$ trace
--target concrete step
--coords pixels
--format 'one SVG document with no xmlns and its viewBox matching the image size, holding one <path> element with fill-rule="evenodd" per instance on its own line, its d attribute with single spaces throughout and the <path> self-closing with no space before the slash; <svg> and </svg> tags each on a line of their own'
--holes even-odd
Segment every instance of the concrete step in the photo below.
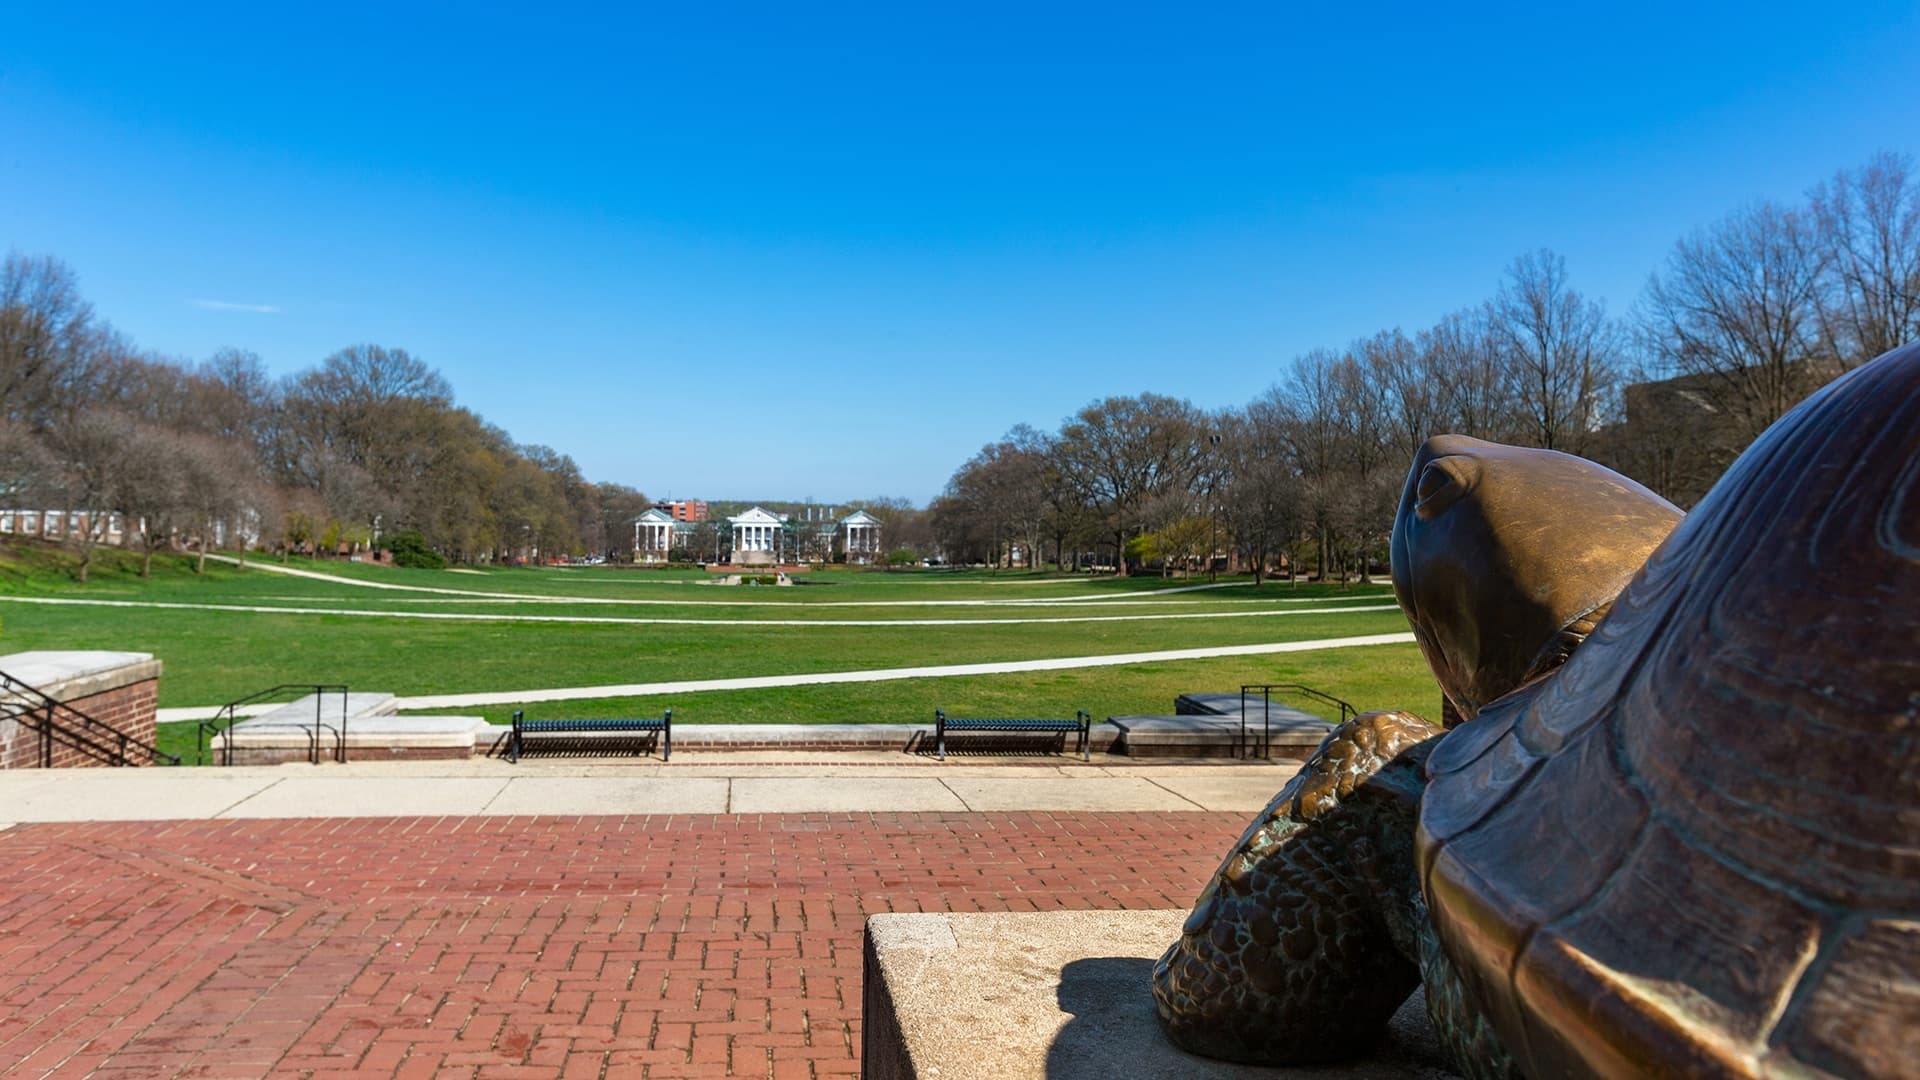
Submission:
<svg viewBox="0 0 1920 1080">
<path fill-rule="evenodd" d="M 348 761 L 466 759 L 492 745 L 498 733 L 504 730 L 477 716 L 407 716 L 377 714 L 349 717 L 344 730 L 344 743 Z M 304 723 L 242 723 L 216 735 L 211 743 L 215 755 L 236 765 L 257 765 L 309 760 L 314 746 L 313 714 L 309 703 Z M 319 753 L 322 760 L 331 760 L 339 741 L 331 716 L 319 733 Z"/>
<path fill-rule="evenodd" d="M 1134 1080 L 1447 1080 L 1454 1078 L 1417 990 L 1395 1013 L 1378 1047 L 1351 1062 L 1301 1068 L 1266 1068 L 1205 1059 L 1179 1049 L 1164 1035 L 1156 1016 L 1151 977 L 1154 962 L 1179 935 L 1188 912 L 1184 909 L 1015 913 L 906 913 L 873 915 L 867 920 L 863 967 L 862 1074 L 870 1080 L 1109 1080 L 1118 1076 Z"/>
<path fill-rule="evenodd" d="M 1212 714 L 1134 715 L 1109 717 L 1108 724 L 1118 730 L 1112 752 L 1135 756 L 1181 756 L 1185 757 L 1236 756 L 1244 744 L 1246 751 L 1257 754 L 1263 738 L 1262 716 L 1258 708 L 1252 710 L 1243 727 L 1241 716 Z M 1266 725 L 1268 743 L 1272 756 L 1302 758 L 1310 755 L 1333 728 L 1329 722 L 1317 716 L 1275 706 Z"/>
<path fill-rule="evenodd" d="M 312 727 L 317 723 L 338 727 L 343 718 L 351 725 L 353 721 L 371 717 L 396 715 L 398 708 L 396 695 L 389 693 L 361 692 L 307 694 L 294 701 L 235 724 L 235 728 Z"/>
</svg>

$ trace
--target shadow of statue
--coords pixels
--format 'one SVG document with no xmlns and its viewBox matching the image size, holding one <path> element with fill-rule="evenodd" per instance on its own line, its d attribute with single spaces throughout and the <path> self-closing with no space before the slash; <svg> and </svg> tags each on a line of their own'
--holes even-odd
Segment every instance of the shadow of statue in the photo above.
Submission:
<svg viewBox="0 0 1920 1080">
<path fill-rule="evenodd" d="M 1152 959 L 1133 957 L 1091 957 L 1070 962 L 1061 968 L 1055 997 L 1060 1010 L 1072 1017 L 1053 1038 L 1044 1060 L 1047 1080 L 1175 1080 L 1195 1077 L 1220 1078 L 1404 1078 L 1447 1080 L 1453 1077 L 1426 1021 L 1424 1000 L 1417 992 L 1407 999 L 1391 1023 L 1387 1040 L 1374 1052 L 1343 1064 L 1284 1068 L 1239 1065 L 1192 1055 L 1173 1045 L 1160 1030 L 1151 985 Z"/>
<path fill-rule="evenodd" d="M 1072 961 L 1062 968 L 1056 995 L 1060 1010 L 1072 1017 L 1054 1038 L 1047 1051 L 1044 1074 L 1051 1080 L 1110 1080 L 1115 1077 L 1137 1075 L 1138 1061 L 1130 1051 L 1130 1040 L 1117 1036 L 1132 1028 L 1157 1025 L 1150 988 L 1152 960 L 1132 957 L 1096 957 Z"/>
</svg>

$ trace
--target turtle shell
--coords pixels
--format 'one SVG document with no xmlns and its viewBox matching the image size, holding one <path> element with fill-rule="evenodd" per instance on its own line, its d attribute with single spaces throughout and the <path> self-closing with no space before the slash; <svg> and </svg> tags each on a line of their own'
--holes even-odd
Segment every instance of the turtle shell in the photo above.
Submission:
<svg viewBox="0 0 1920 1080">
<path fill-rule="evenodd" d="M 1430 757 L 1417 846 L 1422 880 L 1442 948 L 1528 1075 L 1666 1074 L 1915 1076 L 1920 1063 L 1920 344 L 1892 352 L 1828 385 L 1757 439 L 1631 581 L 1605 619 L 1563 667 L 1494 702 L 1445 738 Z"/>
</svg>

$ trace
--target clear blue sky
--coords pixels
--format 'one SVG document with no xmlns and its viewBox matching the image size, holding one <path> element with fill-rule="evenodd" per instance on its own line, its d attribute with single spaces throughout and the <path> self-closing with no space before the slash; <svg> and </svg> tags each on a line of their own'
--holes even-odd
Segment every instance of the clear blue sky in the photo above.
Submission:
<svg viewBox="0 0 1920 1080">
<path fill-rule="evenodd" d="M 1092 398 L 1154 390 L 1218 408 L 1254 397 L 1296 353 L 1397 325 L 1412 330 L 1490 294 L 1511 257 L 1542 244 L 1565 254 L 1577 285 L 1621 312 L 1682 234 L 1758 197 L 1786 198 L 1881 149 L 1920 153 L 1920 5 L 1659 5 L 1606 12 L 1539 3 L 1455 18 L 1434 6 L 1352 6 L 1351 16 L 1276 4 L 1195 13 L 1195 5 L 682 5 L 607 10 L 458 4 L 398 17 L 378 7 L 41 4 L 9 4 L 0 25 L 0 246 L 67 259 L 98 309 L 145 347 L 193 359 L 228 344 L 256 350 L 276 374 L 298 370 L 353 342 L 405 347 L 446 373 L 462 403 L 526 440 L 572 453 L 590 478 L 631 483 L 659 498 L 932 497 L 964 458 L 1016 422 L 1049 428 Z"/>
</svg>

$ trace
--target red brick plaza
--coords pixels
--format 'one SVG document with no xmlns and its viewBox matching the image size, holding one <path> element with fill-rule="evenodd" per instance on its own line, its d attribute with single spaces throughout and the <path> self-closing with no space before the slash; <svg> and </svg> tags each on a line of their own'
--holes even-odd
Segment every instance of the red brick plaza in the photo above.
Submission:
<svg viewBox="0 0 1920 1080">
<path fill-rule="evenodd" d="M 73 1077 L 402 1076 L 542 1077 L 849 1076 L 859 1072 L 862 920 L 875 912 L 1185 907 L 1247 822 L 1246 813 L 1014 813 L 352 819 L 21 825 L 0 832 L 0 1073 Z"/>
</svg>

